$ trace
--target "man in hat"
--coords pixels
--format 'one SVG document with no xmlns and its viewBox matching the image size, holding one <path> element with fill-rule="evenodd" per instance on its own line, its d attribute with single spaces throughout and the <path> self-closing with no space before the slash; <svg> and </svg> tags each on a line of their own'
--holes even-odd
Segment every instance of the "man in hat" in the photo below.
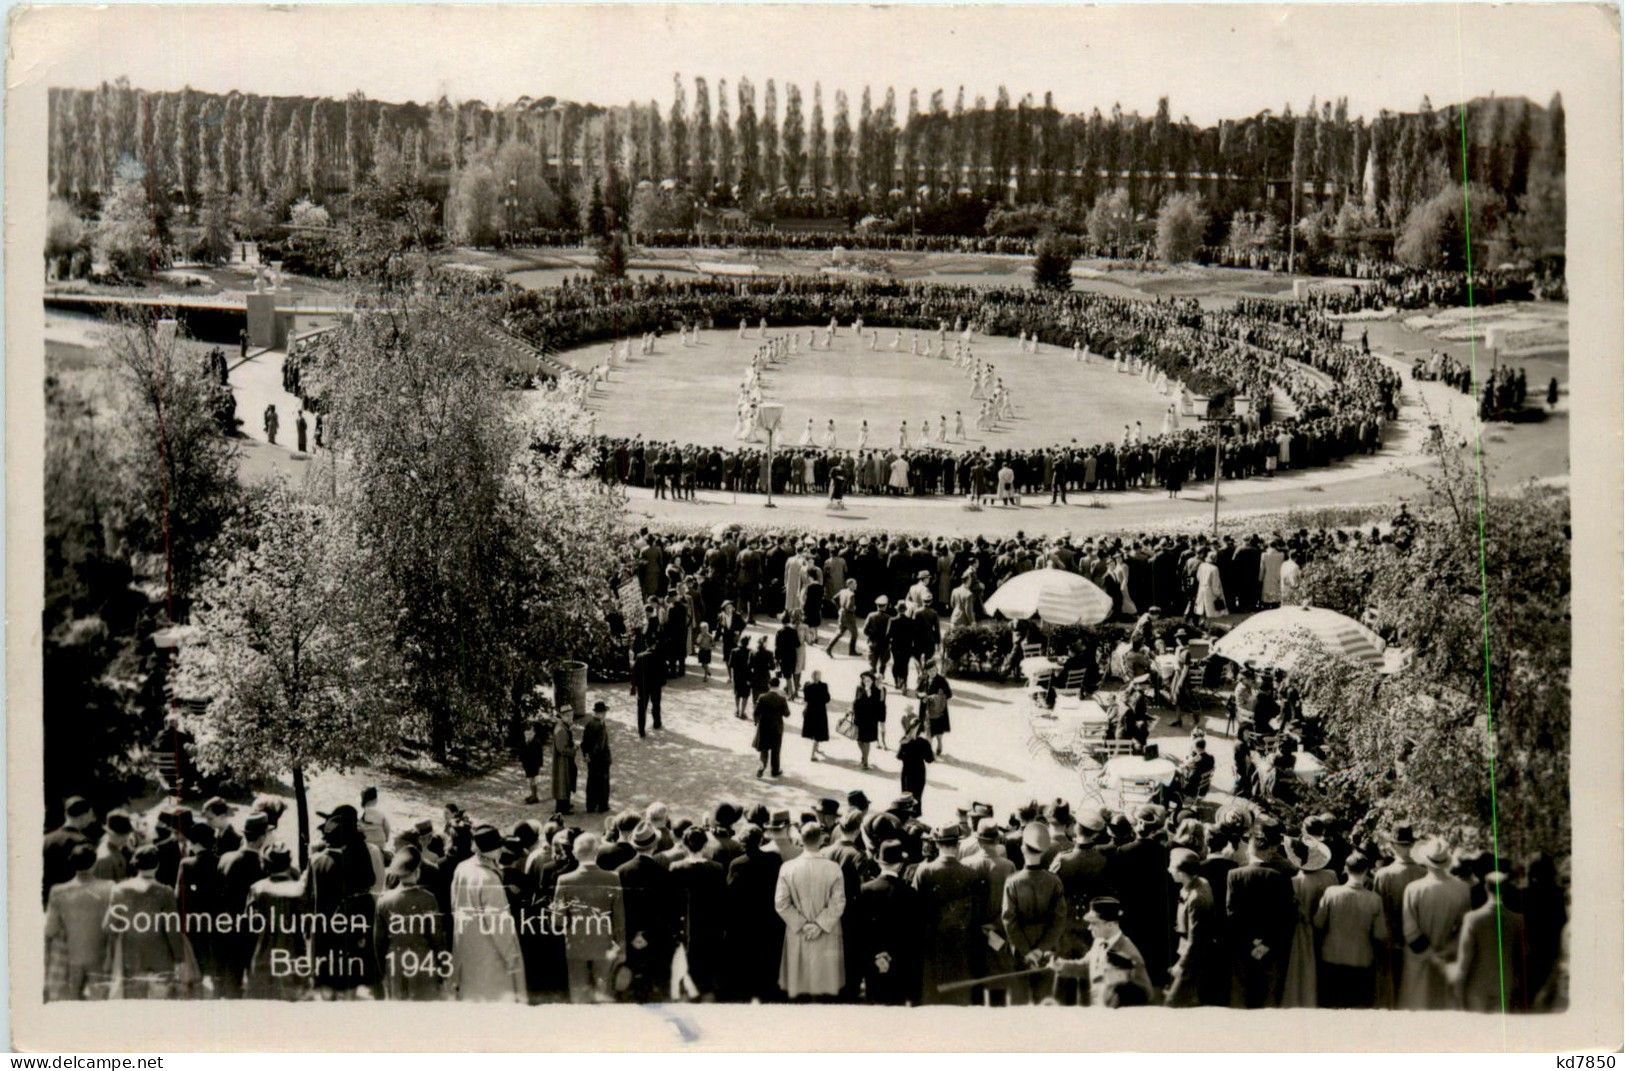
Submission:
<svg viewBox="0 0 1625 1071">
<path fill-rule="evenodd" d="M 827 838 L 838 823 L 841 817 L 840 803 L 832 798 L 825 797 L 818 801 L 815 813 L 816 819 L 823 830 Z"/>
<path fill-rule="evenodd" d="M 889 597 L 883 594 L 875 597 L 873 610 L 865 619 L 863 630 L 866 642 L 870 669 L 878 678 L 883 677 L 890 655 L 889 634 L 891 618 L 888 611 Z"/>
<path fill-rule="evenodd" d="M 856 789 L 848 792 L 846 797 L 848 808 L 862 815 L 866 815 L 870 808 L 871 804 L 869 799 L 861 789 Z"/>
<path fill-rule="evenodd" d="M 42 906 L 45 902 L 51 886 L 74 878 L 76 873 L 70 860 L 73 849 L 80 844 L 90 843 L 90 837 L 87 831 L 93 828 L 95 821 L 95 811 L 83 797 L 73 796 L 64 801 L 63 824 L 45 835 L 43 843 L 43 871 Z"/>
<path fill-rule="evenodd" d="M 1058 799 L 1046 809 L 1046 818 L 1048 825 L 1049 844 L 1043 863 L 1047 870 L 1058 856 L 1071 850 L 1075 843 L 1074 832 L 1074 822 L 1069 805 L 1065 800 Z"/>
<path fill-rule="evenodd" d="M 942 628 L 939 615 L 935 607 L 933 595 L 928 591 L 923 597 L 922 605 L 913 613 L 911 633 L 912 652 L 918 663 L 919 688 L 922 694 L 941 689 L 947 698 L 952 696 L 942 672 L 943 666 L 937 657 L 942 637 Z"/>
<path fill-rule="evenodd" d="M 1174 848 L 1170 853 L 1169 874 L 1179 888 L 1179 899 L 1174 928 L 1178 943 L 1165 1002 L 1170 1007 L 1188 1007 L 1198 1005 L 1222 1005 L 1228 1002 L 1228 986 L 1216 984 L 1225 981 L 1225 966 L 1218 918 L 1211 889 L 1200 875 L 1198 855 L 1186 848 Z"/>
<path fill-rule="evenodd" d="M 646 736 L 647 718 L 652 708 L 654 730 L 661 730 L 661 699 L 667 671 L 666 664 L 651 643 L 635 653 L 631 676 L 632 691 L 637 696 L 637 723 L 640 738 Z"/>
<path fill-rule="evenodd" d="M 1345 859 L 1346 881 L 1325 891 L 1314 914 L 1313 923 L 1321 935 L 1319 989 L 1321 1007 L 1332 1008 L 1369 1008 L 1373 1006 L 1376 963 L 1390 943 L 1382 897 L 1370 889 L 1370 865 L 1364 855 L 1354 852 Z"/>
<path fill-rule="evenodd" d="M 668 867 L 654 856 L 660 845 L 660 836 L 654 826 L 643 820 L 631 831 L 630 842 L 636 856 L 616 869 L 623 891 L 627 940 L 626 963 L 631 975 L 628 997 L 638 1003 L 651 1003 L 665 999 L 678 925 L 676 892 Z"/>
<path fill-rule="evenodd" d="M 1227 816 L 1206 830 L 1206 854 L 1199 864 L 1200 873 L 1207 882 L 1214 897 L 1216 910 L 1221 921 L 1225 916 L 1229 874 L 1238 864 L 1237 856 L 1245 829 L 1242 818 L 1238 815 L 1234 817 Z"/>
<path fill-rule="evenodd" d="M 378 897 L 373 926 L 376 954 L 381 967 L 384 997 L 396 1000 L 439 1000 L 443 976 L 450 972 L 452 941 L 435 895 L 418 882 L 422 857 L 418 848 L 408 845 L 395 851 L 387 873 L 393 886 Z"/>
<path fill-rule="evenodd" d="M 923 607 L 931 597 L 931 571 L 921 569 L 915 575 L 915 583 L 909 587 L 905 597 L 905 601 L 911 609 L 916 611 Z"/>
<path fill-rule="evenodd" d="M 854 909 L 849 913 L 857 932 L 853 945 L 858 951 L 848 969 L 861 973 L 865 1000 L 870 1004 L 899 1005 L 918 1003 L 922 961 L 921 949 L 923 938 L 919 893 L 900 876 L 909 856 L 901 840 L 887 840 L 878 846 L 877 857 L 881 873 L 861 886 Z"/>
<path fill-rule="evenodd" d="M 1082 961 L 1065 960 L 1057 961 L 1062 973 L 1087 977 L 1090 1003 L 1097 1007 L 1109 1006 L 1109 998 L 1118 987 L 1126 985 L 1138 989 L 1148 1003 L 1155 989 L 1139 950 L 1122 929 L 1124 914 L 1121 902 L 1113 897 L 1101 897 L 1092 902 L 1084 917 L 1095 940 Z"/>
<path fill-rule="evenodd" d="M 107 816 L 100 844 L 96 848 L 96 859 L 92 870 L 95 877 L 114 882 L 123 880 L 129 873 L 129 860 L 133 849 L 134 829 L 130 815 L 125 810 L 113 810 Z"/>
<path fill-rule="evenodd" d="M 815 822 L 805 824 L 801 830 L 803 853 L 781 866 L 776 881 L 774 908 L 786 926 L 778 985 L 791 999 L 832 997 L 841 991 L 845 982 L 845 951 L 841 920 L 845 909 L 845 879 L 839 865 L 821 855 L 825 834 L 822 826 Z"/>
<path fill-rule="evenodd" d="M 74 877 L 50 887 L 47 900 L 45 930 L 47 1000 L 85 1000 L 92 977 L 105 969 L 109 930 L 108 910 L 115 883 L 95 875 L 97 851 L 87 843 L 80 843 L 70 851 L 68 862 L 74 869 Z"/>
<path fill-rule="evenodd" d="M 686 950 L 688 974 L 701 1000 L 716 994 L 726 924 L 726 873 L 724 867 L 705 855 L 711 843 L 707 830 L 697 824 L 682 831 L 681 842 L 683 856 L 669 865 L 675 901 L 679 939 Z"/>
<path fill-rule="evenodd" d="M 247 909 L 254 935 L 254 948 L 248 969 L 245 995 L 251 999 L 298 1000 L 309 994 L 311 979 L 309 970 L 290 970 L 288 965 L 299 963 L 308 951 L 304 922 L 310 916 L 305 884 L 293 869 L 291 852 L 287 848 L 272 846 L 263 853 L 265 875 L 250 888 Z"/>
<path fill-rule="evenodd" d="M 719 863 L 725 878 L 733 860 L 743 853 L 743 848 L 734 835 L 734 828 L 741 819 L 739 808 L 732 803 L 726 801 L 718 804 L 714 811 L 705 852 L 705 857 Z"/>
<path fill-rule="evenodd" d="M 193 948 L 201 979 L 208 978 L 215 989 L 225 988 L 217 977 L 222 967 L 218 954 L 226 936 L 214 923 L 221 909 L 219 857 L 214 849 L 215 833 L 211 826 L 197 822 L 187 829 L 188 853 L 181 861 L 176 882 L 176 896 L 184 927 Z"/>
<path fill-rule="evenodd" d="M 322 844 L 311 860 L 306 876 L 312 913 L 323 917 L 312 933 L 310 952 L 312 957 L 314 984 L 320 989 L 339 994 L 349 993 L 368 980 L 372 951 L 370 934 L 365 932 L 374 913 L 370 895 L 373 882 L 371 855 L 359 830 L 357 809 L 344 803 L 326 813 L 318 812 Z M 350 923 L 356 918 L 362 920 L 358 926 Z"/>
<path fill-rule="evenodd" d="M 157 848 L 149 844 L 136 850 L 131 858 L 135 876 L 118 883 L 109 895 L 107 921 L 110 938 L 107 963 L 112 964 L 109 997 L 113 999 L 161 999 L 187 995 L 196 979 L 196 965 L 184 929 L 173 924 L 180 911 L 175 891 L 156 880 L 160 860 Z"/>
<path fill-rule="evenodd" d="M 571 1002 L 582 1004 L 613 1000 L 613 970 L 625 947 L 625 920 L 622 887 L 618 874 L 599 865 L 603 843 L 595 833 L 582 833 L 575 841 L 573 849 L 578 868 L 560 875 L 556 881 L 551 929 L 564 934 L 567 975 Z"/>
<path fill-rule="evenodd" d="M 1061 951 L 1071 913 L 1061 879 L 1045 868 L 1043 862 L 1050 848 L 1050 834 L 1044 825 L 1033 821 L 1023 829 L 1021 844 L 1024 868 L 1006 881 L 1001 900 L 1000 916 L 1013 964 L 1038 968 Z M 1013 981 L 1010 987 L 1010 1003 L 1018 1005 L 1037 1004 L 1050 995 L 1053 988 L 1049 975 L 1035 975 Z"/>
<path fill-rule="evenodd" d="M 918 866 L 913 882 L 920 895 L 926 939 L 923 972 L 923 1001 L 927 1004 L 969 1004 L 969 989 L 944 992 L 939 987 L 945 983 L 960 981 L 972 977 L 971 947 L 980 936 L 987 899 L 984 877 L 964 865 L 957 856 L 961 834 L 958 825 L 937 828 L 932 838 L 937 848 L 937 857 Z"/>
<path fill-rule="evenodd" d="M 1241 1008 L 1280 1007 L 1291 940 L 1297 917 L 1296 899 L 1290 878 L 1279 864 L 1281 834 L 1278 823 L 1266 824 L 1253 831 L 1249 864 L 1235 867 L 1228 875 L 1225 901 L 1226 929 L 1231 965 L 1231 1006 Z"/>
<path fill-rule="evenodd" d="M 245 845 L 221 856 L 219 863 L 220 889 L 219 910 L 233 918 L 233 931 L 220 936 L 219 947 L 221 971 L 217 977 L 225 996 L 241 995 L 244 978 L 252 959 L 255 939 L 245 926 L 250 889 L 265 876 L 262 855 L 270 827 L 268 819 L 263 813 L 252 813 L 244 820 Z"/>
<path fill-rule="evenodd" d="M 1444 965 L 1457 949 L 1458 929 L 1470 907 L 1471 891 L 1467 883 L 1451 874 L 1452 855 L 1443 841 L 1435 837 L 1415 847 L 1414 858 L 1426 868 L 1426 874 L 1405 888 L 1402 907 L 1402 935 L 1405 951 L 1399 994 L 1401 1008 L 1416 1010 L 1440 1010 L 1452 1008 L 1456 1002 Z"/>
<path fill-rule="evenodd" d="M 780 758 L 783 736 L 783 726 L 790 712 L 787 700 L 779 690 L 780 682 L 778 676 L 770 677 L 768 689 L 757 698 L 753 711 L 753 722 L 756 727 L 751 746 L 759 755 L 759 765 L 756 775 L 759 779 L 771 768 L 771 776 L 782 777 Z"/>
<path fill-rule="evenodd" d="M 981 914 L 981 939 L 975 944 L 972 968 L 977 975 L 984 977 L 1006 973 L 1016 969 L 1017 965 L 1001 923 L 1005 887 L 1009 879 L 1017 873 L 1014 863 L 1005 856 L 1000 826 L 992 817 L 979 812 L 987 805 L 972 803 L 970 820 L 975 826 L 974 842 L 961 860 L 968 869 L 981 876 L 987 893 L 987 899 Z M 990 1006 L 1003 1006 L 1007 1003 L 1009 987 L 1002 983 L 974 987 L 971 994 L 972 1004 L 986 1003 Z"/>
<path fill-rule="evenodd" d="M 1162 809 L 1152 804 L 1144 804 L 1134 814 L 1135 839 L 1117 847 L 1107 858 L 1107 881 L 1123 902 L 1133 908 L 1120 924 L 1139 952 L 1153 982 L 1161 984 L 1170 960 L 1170 931 L 1167 921 L 1174 916 L 1177 902 L 1174 886 L 1169 877 L 1169 849 L 1160 837 L 1164 816 Z"/>
<path fill-rule="evenodd" d="M 830 844 L 823 851 L 824 856 L 841 867 L 844 882 L 843 889 L 846 900 L 846 911 L 843 917 L 843 940 L 846 947 L 846 979 L 841 995 L 843 1001 L 855 1001 L 858 997 L 862 978 L 857 941 L 857 928 L 850 922 L 862 884 L 879 873 L 873 858 L 863 850 L 862 834 L 865 818 L 864 810 L 848 809 L 833 828 Z M 861 790 L 848 793 L 849 801 L 854 796 L 862 796 Z M 867 806 L 866 796 L 862 801 Z"/>
<path fill-rule="evenodd" d="M 483 824 L 473 828 L 472 837 L 476 854 L 460 863 L 454 872 L 451 890 L 452 912 L 452 968 L 448 986 L 459 1000 L 520 1002 L 524 1000 L 523 963 L 515 919 L 510 909 L 499 860 L 503 847 L 503 835 L 494 826 Z"/>
<path fill-rule="evenodd" d="M 719 995 L 728 1000 L 773 1002 L 782 999 L 778 984 L 785 930 L 784 923 L 774 908 L 778 872 L 785 862 L 781 854 L 766 847 L 764 827 L 753 824 L 744 828 L 741 841 L 744 852 L 729 865 L 727 950 Z M 788 816 L 780 812 L 765 820 L 767 824 L 787 823 Z"/>
<path fill-rule="evenodd" d="M 1500 871 L 1492 871 L 1482 879 L 1487 895 L 1486 901 L 1466 914 L 1462 921 L 1455 959 L 1448 967 L 1448 975 L 1456 987 L 1461 1009 L 1474 1012 L 1520 1012 L 1528 1010 L 1530 997 L 1525 975 L 1528 954 L 1524 916 L 1505 901 L 1510 876 Z"/>
<path fill-rule="evenodd" d="M 1101 845 L 1107 838 L 1105 821 L 1098 808 L 1087 808 L 1077 823 L 1074 843 L 1066 850 L 1055 856 L 1048 867 L 1060 881 L 1070 913 L 1055 953 L 1063 958 L 1080 959 L 1090 947 L 1091 939 L 1083 916 L 1094 899 L 1112 891 L 1108 881 L 1108 859 Z M 1077 1003 L 1076 979 L 1057 979 L 1056 995 L 1064 1003 Z"/>
<path fill-rule="evenodd" d="M 1393 1009 L 1398 1007 L 1399 982 L 1403 971 L 1403 900 L 1405 889 L 1413 882 L 1425 875 L 1426 869 L 1411 859 L 1416 840 L 1413 828 L 1406 823 L 1396 826 L 1388 838 L 1392 861 L 1376 870 L 1372 878 L 1372 888 L 1382 900 L 1388 942 L 1376 964 L 1376 1003 L 1378 1007 Z"/>
</svg>

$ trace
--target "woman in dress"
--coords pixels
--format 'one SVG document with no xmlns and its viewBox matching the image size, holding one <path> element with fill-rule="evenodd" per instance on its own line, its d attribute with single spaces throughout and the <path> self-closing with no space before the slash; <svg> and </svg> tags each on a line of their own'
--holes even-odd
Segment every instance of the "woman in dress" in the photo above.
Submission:
<svg viewBox="0 0 1625 1071">
<path fill-rule="evenodd" d="M 811 679 L 802 690 L 805 705 L 803 713 L 801 736 L 812 741 L 810 761 L 818 763 L 820 745 L 827 742 L 829 738 L 828 707 L 830 698 L 829 686 L 822 681 L 821 672 L 814 670 L 811 675 Z"/>
<path fill-rule="evenodd" d="M 857 735 L 856 740 L 860 750 L 861 769 L 868 770 L 870 746 L 883 734 L 886 714 L 886 694 L 873 671 L 866 670 L 860 676 L 860 681 L 852 703 L 851 711 Z M 882 739 L 883 750 L 885 745 Z"/>
<path fill-rule="evenodd" d="M 1290 1008 L 1317 1008 L 1317 960 L 1316 937 L 1313 922 L 1326 889 L 1338 883 L 1335 873 L 1325 868 L 1331 859 L 1328 847 L 1316 838 L 1288 838 L 1284 846 L 1286 857 L 1299 871 L 1291 880 L 1297 908 L 1297 919 L 1288 956 L 1282 1006 Z"/>
</svg>

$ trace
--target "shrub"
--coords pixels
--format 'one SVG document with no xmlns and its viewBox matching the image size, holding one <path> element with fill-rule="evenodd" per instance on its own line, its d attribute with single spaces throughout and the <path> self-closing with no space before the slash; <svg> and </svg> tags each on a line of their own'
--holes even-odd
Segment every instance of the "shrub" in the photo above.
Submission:
<svg viewBox="0 0 1625 1071">
<path fill-rule="evenodd" d="M 1067 291 L 1072 288 L 1071 268 L 1075 254 L 1075 246 L 1072 240 L 1052 231 L 1045 234 L 1038 242 L 1033 265 L 1033 280 L 1035 287 L 1046 290 Z"/>
</svg>

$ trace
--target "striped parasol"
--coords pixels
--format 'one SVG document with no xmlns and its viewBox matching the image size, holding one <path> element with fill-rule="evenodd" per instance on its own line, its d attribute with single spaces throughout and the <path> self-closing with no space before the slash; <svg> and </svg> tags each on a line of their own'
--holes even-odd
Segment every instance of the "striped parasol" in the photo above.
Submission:
<svg viewBox="0 0 1625 1071">
<path fill-rule="evenodd" d="M 1383 669 L 1385 643 L 1378 635 L 1355 620 L 1332 610 L 1307 606 L 1291 605 L 1255 614 L 1234 628 L 1213 645 L 1211 653 L 1238 663 L 1253 661 L 1263 665 L 1290 669 L 1308 645 L 1319 646 L 1337 658 L 1376 669 Z"/>
<path fill-rule="evenodd" d="M 1009 619 L 1037 617 L 1050 624 L 1096 624 L 1106 621 L 1112 613 L 1112 599 L 1100 588 L 1082 576 L 1057 568 L 1030 570 L 1007 581 L 984 604 L 989 614 L 1000 614 Z"/>
</svg>

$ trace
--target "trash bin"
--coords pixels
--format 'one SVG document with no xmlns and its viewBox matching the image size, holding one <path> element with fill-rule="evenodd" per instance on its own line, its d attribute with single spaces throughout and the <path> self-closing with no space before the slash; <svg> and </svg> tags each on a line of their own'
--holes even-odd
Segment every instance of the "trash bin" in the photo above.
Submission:
<svg viewBox="0 0 1625 1071">
<path fill-rule="evenodd" d="M 565 661 L 558 664 L 553 671 L 554 698 L 555 708 L 562 710 L 568 705 L 575 717 L 585 717 L 587 710 L 587 690 L 588 668 L 586 663 L 577 661 Z"/>
</svg>

